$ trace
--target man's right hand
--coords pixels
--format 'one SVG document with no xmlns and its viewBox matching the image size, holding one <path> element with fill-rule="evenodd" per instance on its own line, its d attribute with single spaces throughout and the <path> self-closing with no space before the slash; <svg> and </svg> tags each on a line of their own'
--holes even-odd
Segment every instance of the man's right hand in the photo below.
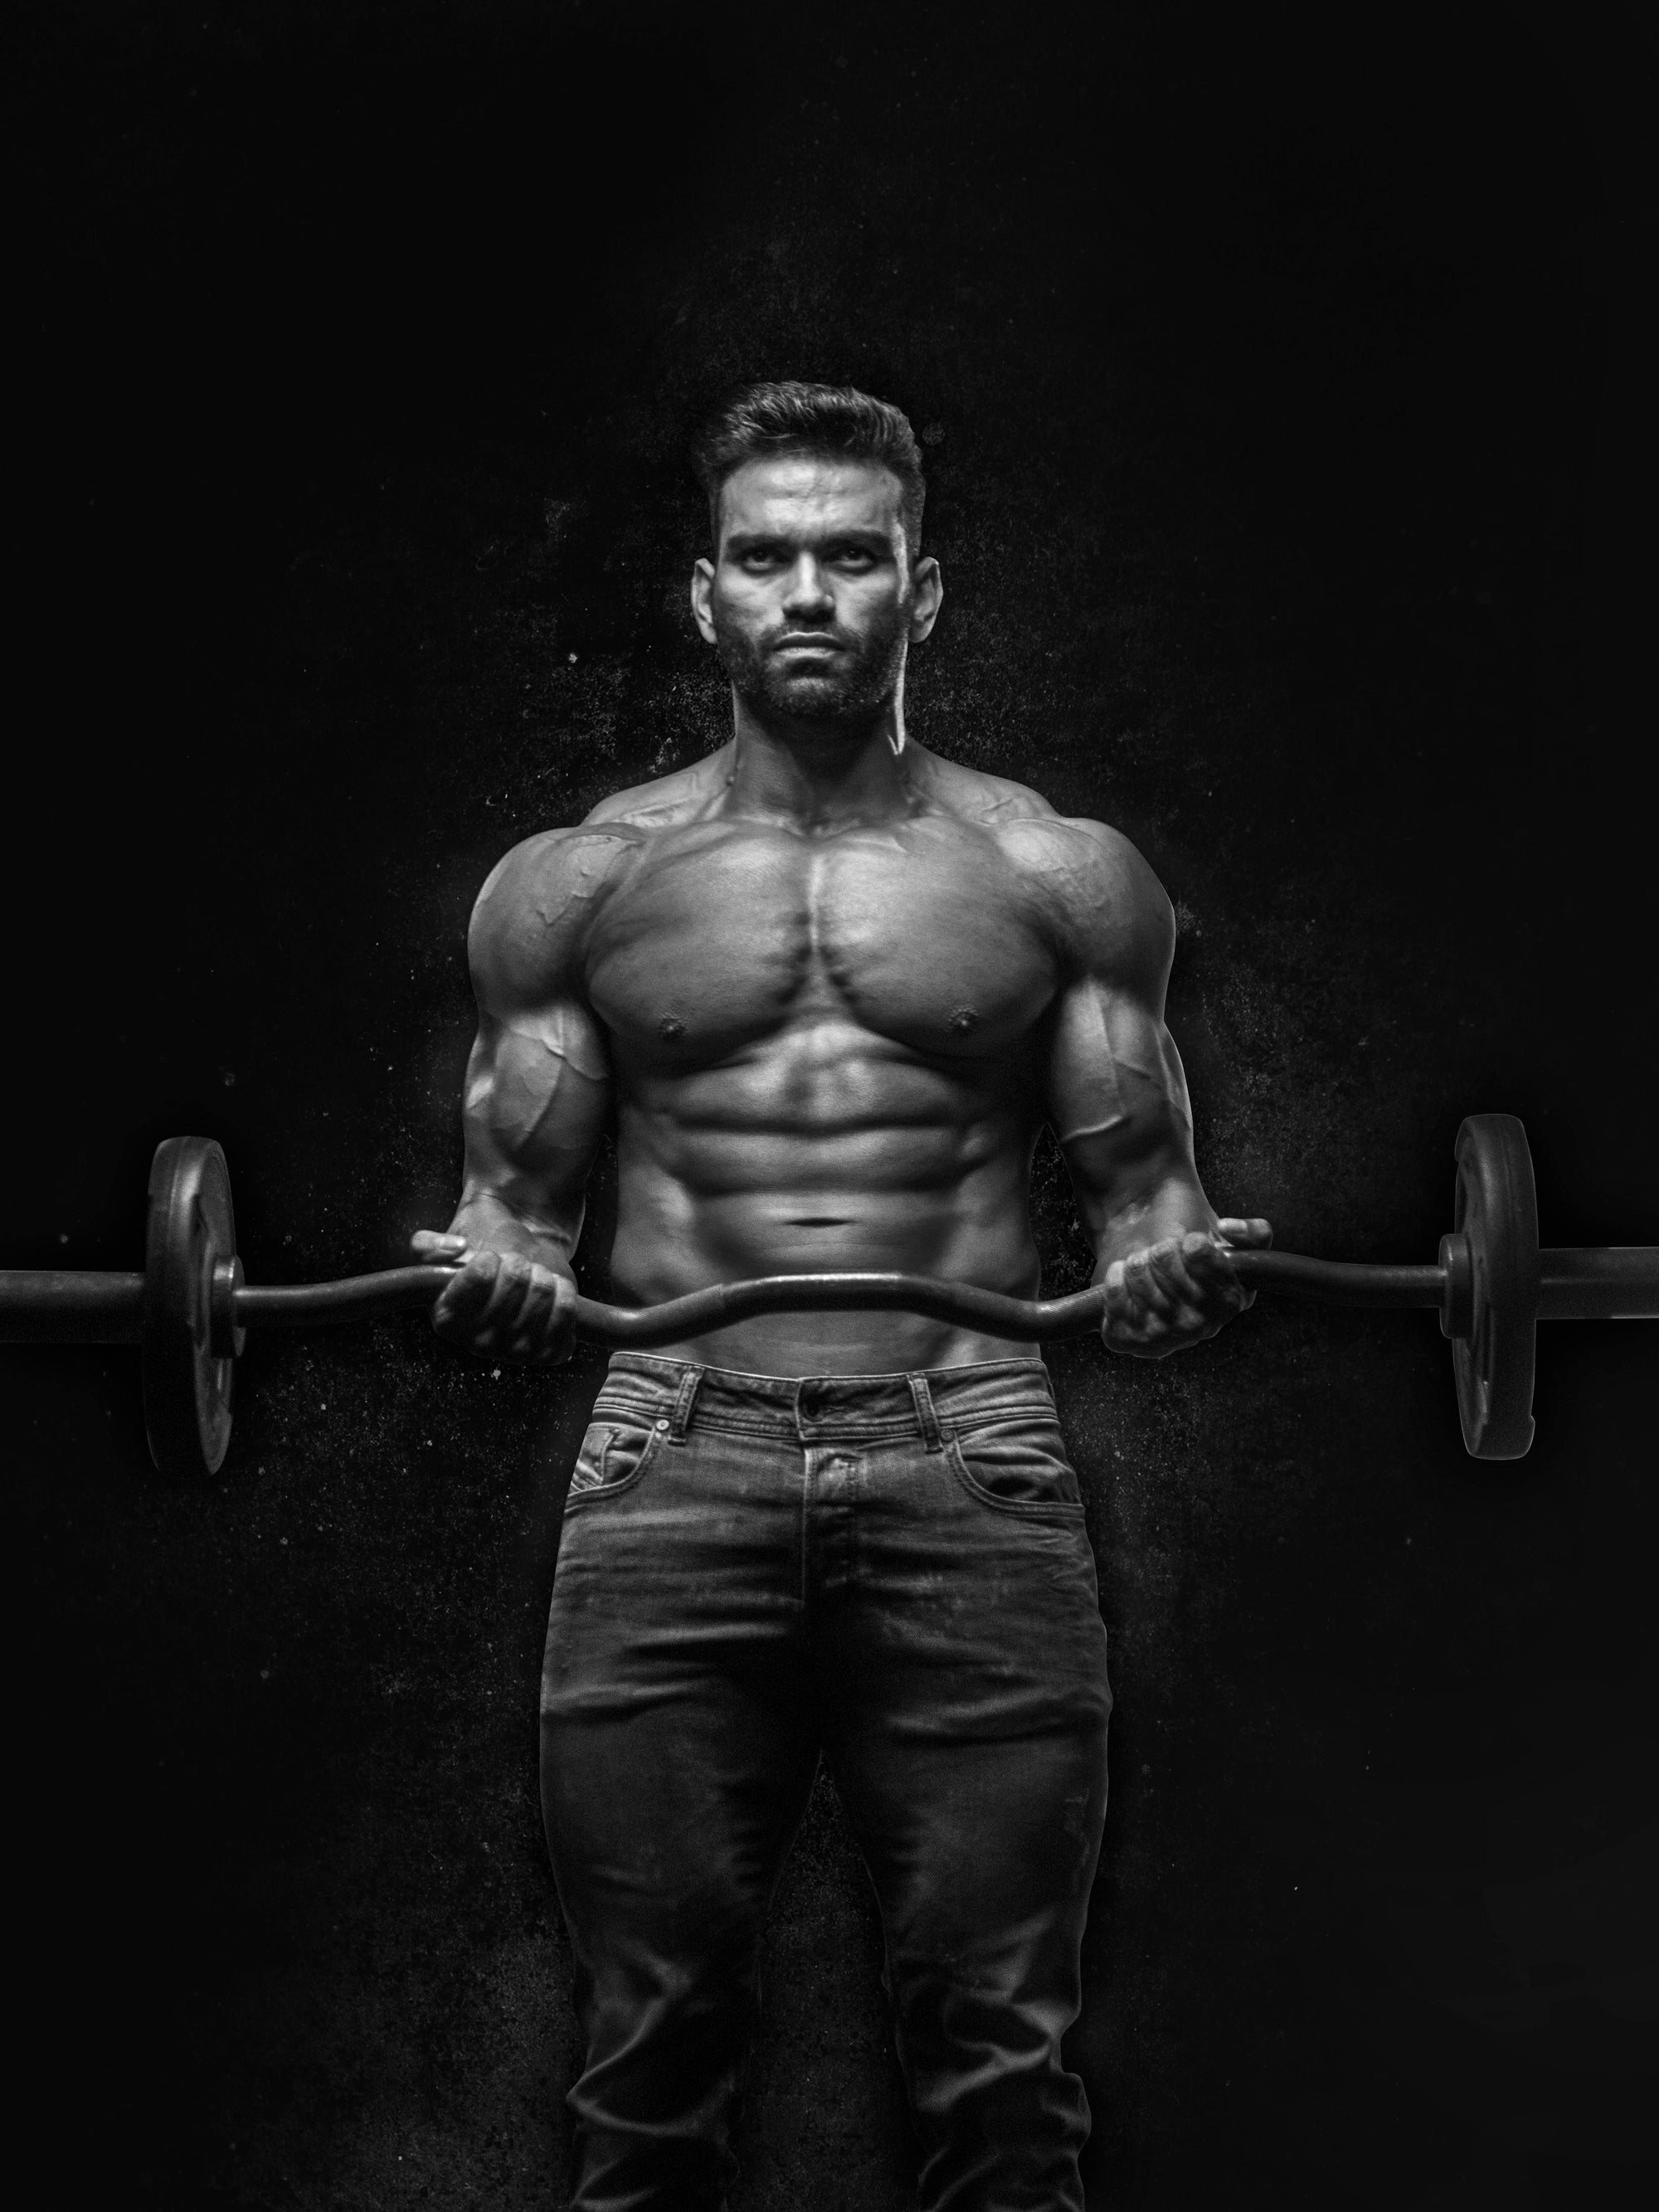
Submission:
<svg viewBox="0 0 1659 2212">
<path fill-rule="evenodd" d="M 575 1285 L 571 1278 L 518 1254 L 471 1248 L 463 1236 L 422 1230 L 414 1233 L 410 1245 L 418 1260 L 428 1262 L 462 1262 L 457 1273 L 439 1296 L 432 1315 L 434 1328 L 442 1338 L 465 1350 L 533 1364 L 562 1364 L 573 1351 Z"/>
</svg>

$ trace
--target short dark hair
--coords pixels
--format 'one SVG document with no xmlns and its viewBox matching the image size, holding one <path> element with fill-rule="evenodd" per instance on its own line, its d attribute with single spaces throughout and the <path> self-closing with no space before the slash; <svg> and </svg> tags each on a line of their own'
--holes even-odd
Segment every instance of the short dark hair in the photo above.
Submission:
<svg viewBox="0 0 1659 2212">
<path fill-rule="evenodd" d="M 791 380 L 753 383 L 737 391 L 706 423 L 691 448 L 693 468 L 708 498 L 712 528 L 718 544 L 720 493 L 726 478 L 750 460 L 795 451 L 879 464 L 898 478 L 902 491 L 902 517 L 911 563 L 918 556 L 926 489 L 920 450 L 909 422 L 900 409 L 851 386 L 830 386 Z"/>
</svg>

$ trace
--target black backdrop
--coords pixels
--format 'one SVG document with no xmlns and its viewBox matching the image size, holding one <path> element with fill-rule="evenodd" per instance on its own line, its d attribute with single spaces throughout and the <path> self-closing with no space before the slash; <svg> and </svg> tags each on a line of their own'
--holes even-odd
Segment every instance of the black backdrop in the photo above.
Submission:
<svg viewBox="0 0 1659 2212">
<path fill-rule="evenodd" d="M 182 1128 L 226 1144 L 250 1275 L 279 1280 L 386 1263 L 453 1198 L 470 897 L 507 844 L 717 743 L 725 707 L 681 605 L 702 524 L 682 455 L 698 409 L 740 375 L 849 376 L 904 404 L 927 441 L 947 609 L 913 674 L 916 735 L 1127 830 L 1179 902 L 1173 1004 L 1212 1196 L 1275 1218 L 1281 1244 L 1343 1255 L 1428 1258 L 1449 1218 L 1452 1133 L 1467 1110 L 1519 1112 L 1537 1154 L 1547 1241 L 1657 1241 L 1651 842 L 1640 800 L 1654 584 L 1654 58 L 1632 9 L 1443 4 L 1371 11 L 846 4 L 835 11 L 349 0 L 35 9 L 12 40 L 14 700 L 5 896 L 13 985 L 8 1261 L 136 1267 L 150 1148 Z M 1467 1461 L 1433 1322 L 1262 1304 L 1212 1347 L 1155 1368 L 1061 1346 L 1052 1361 L 1085 1486 L 1115 1656 L 1114 1794 L 1073 2049 L 1096 2110 L 1090 2201 L 1111 2206 L 1613 2207 L 1649 2199 L 1654 2026 L 1652 1329 L 1637 1323 L 1545 1330 L 1533 1455 L 1510 1468 Z M 600 1371 L 588 1353 L 556 1382 L 460 1363 L 415 1319 L 333 1337 L 254 1342 L 225 1474 L 209 1494 L 170 1493 L 149 1474 L 130 1354 L 4 1355 L 15 1667 L 9 1709 L 21 2103 L 12 2140 L 57 2177 L 40 2201 L 253 2208 L 542 2206 L 559 2200 L 573 2022 L 534 1798 L 534 1687 L 565 1473 Z M 825 1784 L 781 1891 L 734 2210 L 903 2205 L 907 2154 L 863 1881 Z M 1085 1261 L 1057 1159 L 1042 1154 L 1036 1197 L 1051 1285 L 1075 1284 Z M 605 1175 L 583 1264 L 604 1285 Z"/>
</svg>

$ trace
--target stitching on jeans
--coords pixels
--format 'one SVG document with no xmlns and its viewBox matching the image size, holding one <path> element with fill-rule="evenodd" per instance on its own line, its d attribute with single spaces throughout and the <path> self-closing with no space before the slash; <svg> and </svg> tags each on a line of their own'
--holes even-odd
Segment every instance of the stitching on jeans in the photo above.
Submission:
<svg viewBox="0 0 1659 2212">
<path fill-rule="evenodd" d="M 602 1478 L 615 1437 L 609 1436 L 600 1455 L 600 1481 L 579 1490 L 567 1490 L 564 1509 L 566 1514 L 588 1503 L 612 1498 L 631 1490 L 643 1477 L 653 1462 L 665 1436 L 652 1424 L 641 1423 L 647 1430 L 647 1442 L 640 1457 L 628 1475 L 615 1482 L 607 1482 Z"/>
<path fill-rule="evenodd" d="M 943 1437 L 932 1393 L 925 1372 L 913 1372 L 906 1377 L 910 1390 L 917 1424 L 927 1454 L 935 1455 L 943 1449 Z"/>
<path fill-rule="evenodd" d="M 684 1446 L 706 1370 L 700 1366 L 692 1366 L 682 1380 L 672 1409 L 669 1431 L 670 1441 L 677 1446 Z"/>
<path fill-rule="evenodd" d="M 810 1583 L 809 1536 L 811 1484 L 810 1448 L 802 1438 L 799 1441 L 800 1473 L 797 1538 L 799 1550 L 800 1567 L 799 1600 L 804 1618 L 810 1613 Z"/>
<path fill-rule="evenodd" d="M 814 1448 L 854 1437 L 872 1441 L 915 1437 L 917 1431 L 915 1418 L 865 1425 L 852 1421 L 818 1430 L 804 1437 L 791 1425 L 720 1419 L 709 1413 L 700 1402 L 696 1419 L 696 1429 L 785 1441 Z M 636 1407 L 623 1408 L 602 1403 L 595 1407 L 595 1417 L 627 1418 L 644 1425 L 659 1416 L 654 1406 L 647 1412 Z"/>
<path fill-rule="evenodd" d="M 999 1498 L 979 1483 L 969 1468 L 962 1451 L 959 1432 L 953 1429 L 947 1435 L 945 1455 L 948 1464 L 972 1502 L 987 1509 L 1018 1518 L 1078 1522 L 1085 1520 L 1085 1509 L 1081 1502 L 1065 1499 L 1008 1499 Z"/>
<path fill-rule="evenodd" d="M 719 1430 L 726 1433 L 777 1437 L 817 1444 L 856 1437 L 875 1440 L 915 1436 L 918 1427 L 914 1415 L 860 1422 L 855 1417 L 815 1432 L 809 1439 L 801 1439 L 793 1423 L 726 1417 L 709 1409 L 700 1395 L 695 1422 L 698 1430 Z M 1054 1408 L 1045 1401 L 1038 1406 L 1017 1402 L 975 1408 L 968 1421 L 941 1420 L 941 1429 L 969 1430 L 997 1418 L 1054 1417 Z M 623 1401 L 601 1396 L 593 1407 L 593 1417 L 633 1419 L 643 1426 L 672 1410 L 672 1401 Z"/>
</svg>

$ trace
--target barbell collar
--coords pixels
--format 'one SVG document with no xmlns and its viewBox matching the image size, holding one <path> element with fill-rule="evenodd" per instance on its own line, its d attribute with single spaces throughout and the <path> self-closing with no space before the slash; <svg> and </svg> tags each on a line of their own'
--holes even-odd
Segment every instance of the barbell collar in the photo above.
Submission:
<svg viewBox="0 0 1659 2212">
<path fill-rule="evenodd" d="M 216 1358 L 239 1358 L 246 1347 L 246 1324 L 238 1317 L 236 1301 L 245 1286 L 245 1273 L 240 1255 L 217 1259 L 213 1265 L 209 1293 L 210 1350 Z"/>
</svg>

